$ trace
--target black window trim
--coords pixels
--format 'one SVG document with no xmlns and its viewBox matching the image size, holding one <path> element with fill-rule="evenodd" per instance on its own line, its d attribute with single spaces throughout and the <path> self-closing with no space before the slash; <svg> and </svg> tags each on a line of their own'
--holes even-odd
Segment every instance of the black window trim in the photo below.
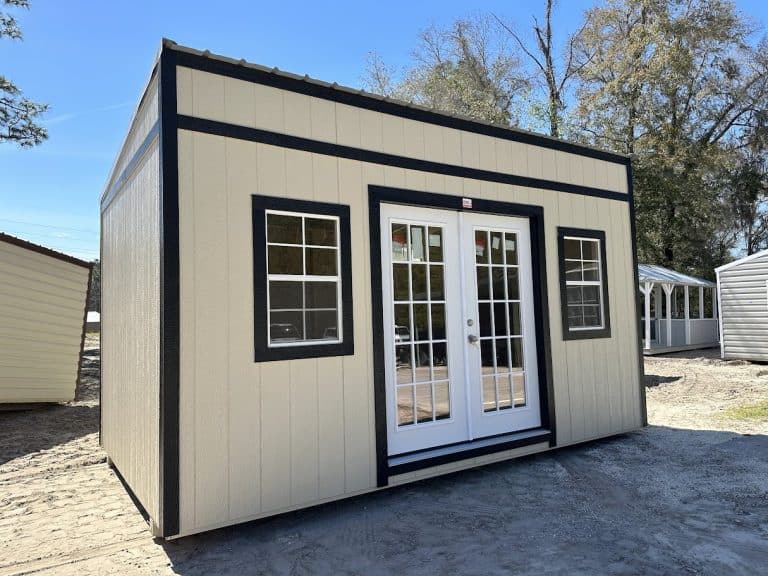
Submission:
<svg viewBox="0 0 768 576">
<path fill-rule="evenodd" d="M 254 312 L 254 361 L 259 362 L 354 355 L 353 308 L 351 258 L 350 207 L 347 205 L 260 195 L 252 195 L 253 264 Z M 342 341 L 335 343 L 322 342 L 312 343 L 302 342 L 294 346 L 282 345 L 277 347 L 269 346 L 268 337 L 266 228 L 265 217 L 266 210 L 272 210 L 331 216 L 338 218 L 339 224 L 339 253 L 341 265 L 340 275 L 342 299 L 341 303 Z"/>
<path fill-rule="evenodd" d="M 610 311 L 606 250 L 606 233 L 600 230 L 563 227 L 558 227 L 558 262 L 560 285 L 561 308 L 563 340 L 576 340 L 606 338 L 611 338 Z M 566 237 L 574 237 L 587 239 L 598 240 L 600 244 L 601 272 L 601 292 L 603 316 L 603 326 L 599 328 L 583 328 L 576 330 L 570 329 L 568 323 L 567 291 L 566 286 L 564 241 Z"/>
</svg>

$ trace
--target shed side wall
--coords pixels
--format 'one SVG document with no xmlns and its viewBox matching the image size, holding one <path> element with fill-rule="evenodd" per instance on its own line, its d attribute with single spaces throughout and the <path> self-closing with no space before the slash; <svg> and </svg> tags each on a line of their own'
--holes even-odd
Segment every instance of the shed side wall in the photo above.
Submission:
<svg viewBox="0 0 768 576">
<path fill-rule="evenodd" d="M 160 174 L 158 141 L 156 137 L 139 157 L 127 160 L 124 165 L 132 165 L 130 172 L 122 175 L 122 184 L 108 204 L 102 207 L 102 294 L 101 329 L 102 393 L 101 400 L 102 419 L 101 444 L 149 515 L 155 519 L 159 518 L 159 293 L 159 178 Z M 143 140 L 142 127 L 154 124 L 157 120 L 157 93 L 153 83 L 150 87 L 154 92 L 145 96 L 146 105 L 139 110 L 148 116 L 136 118 L 134 123 L 139 132 L 129 134 L 126 146 L 137 140 Z"/>
<path fill-rule="evenodd" d="M 369 243 L 367 191 L 370 184 L 541 206 L 544 210 L 554 388 L 558 446 L 639 428 L 642 421 L 629 206 L 627 202 L 494 183 L 386 166 L 183 130 L 179 132 L 181 311 L 180 493 L 181 533 L 185 534 L 376 489 Z M 354 294 L 355 350 L 354 356 L 259 363 L 253 362 L 253 294 L 251 194 L 344 203 L 350 206 Z M 179 110 L 185 114 L 395 154 L 457 165 L 595 186 L 611 190 L 626 190 L 625 166 L 444 128 L 181 68 L 178 77 Z M 565 341 L 561 337 L 557 225 L 606 231 L 611 335 L 610 339 Z"/>
<path fill-rule="evenodd" d="M 49 402 L 71 401 L 75 396 L 80 348 L 89 273 L 87 268 L 70 263 L 0 240 L 0 403 Z"/>
<path fill-rule="evenodd" d="M 762 361 L 768 361 L 768 254 L 742 263 L 720 272 L 719 279 L 722 331 L 722 340 L 723 357 L 727 359 L 744 359 Z"/>
</svg>

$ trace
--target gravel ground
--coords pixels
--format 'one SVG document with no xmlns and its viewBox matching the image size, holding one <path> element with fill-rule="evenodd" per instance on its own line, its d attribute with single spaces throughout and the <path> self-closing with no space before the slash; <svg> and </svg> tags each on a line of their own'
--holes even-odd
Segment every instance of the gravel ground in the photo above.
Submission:
<svg viewBox="0 0 768 576">
<path fill-rule="evenodd" d="M 437 478 L 288 515 L 169 542 L 153 541 L 144 523 L 98 449 L 98 341 L 89 339 L 85 353 L 87 377 L 75 403 L 25 412 L 0 414 L 0 574 L 331 574 L 765 574 L 768 557 L 768 421 L 737 421 L 723 415 L 727 408 L 768 398 L 768 367 L 738 362 L 721 362 L 713 352 L 646 359 L 649 427 L 637 433 Z"/>
</svg>

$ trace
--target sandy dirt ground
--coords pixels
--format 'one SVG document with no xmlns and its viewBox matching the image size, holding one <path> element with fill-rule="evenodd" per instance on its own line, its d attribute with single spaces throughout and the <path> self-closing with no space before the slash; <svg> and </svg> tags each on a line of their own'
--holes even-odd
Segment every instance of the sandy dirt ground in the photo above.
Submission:
<svg viewBox="0 0 768 576">
<path fill-rule="evenodd" d="M 0 576 L 31 574 L 479 574 L 767 574 L 768 562 L 768 421 L 736 421 L 725 416 L 727 408 L 768 398 L 768 366 L 720 361 L 714 353 L 679 355 L 646 360 L 649 427 L 633 434 L 454 474 L 275 518 L 169 542 L 155 541 L 98 447 L 98 340 L 89 340 L 86 352 L 86 382 L 74 403 L 27 412 L 0 413 Z"/>
</svg>

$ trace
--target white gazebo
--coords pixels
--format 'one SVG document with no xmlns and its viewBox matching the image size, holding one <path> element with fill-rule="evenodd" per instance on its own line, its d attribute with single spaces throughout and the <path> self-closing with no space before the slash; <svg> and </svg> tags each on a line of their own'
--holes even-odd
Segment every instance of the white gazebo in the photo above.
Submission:
<svg viewBox="0 0 768 576">
<path fill-rule="evenodd" d="M 656 354 L 718 346 L 718 316 L 715 283 L 696 277 L 680 273 L 657 265 L 638 264 L 639 288 L 644 297 L 642 316 L 644 329 L 643 340 L 645 354 Z"/>
</svg>

